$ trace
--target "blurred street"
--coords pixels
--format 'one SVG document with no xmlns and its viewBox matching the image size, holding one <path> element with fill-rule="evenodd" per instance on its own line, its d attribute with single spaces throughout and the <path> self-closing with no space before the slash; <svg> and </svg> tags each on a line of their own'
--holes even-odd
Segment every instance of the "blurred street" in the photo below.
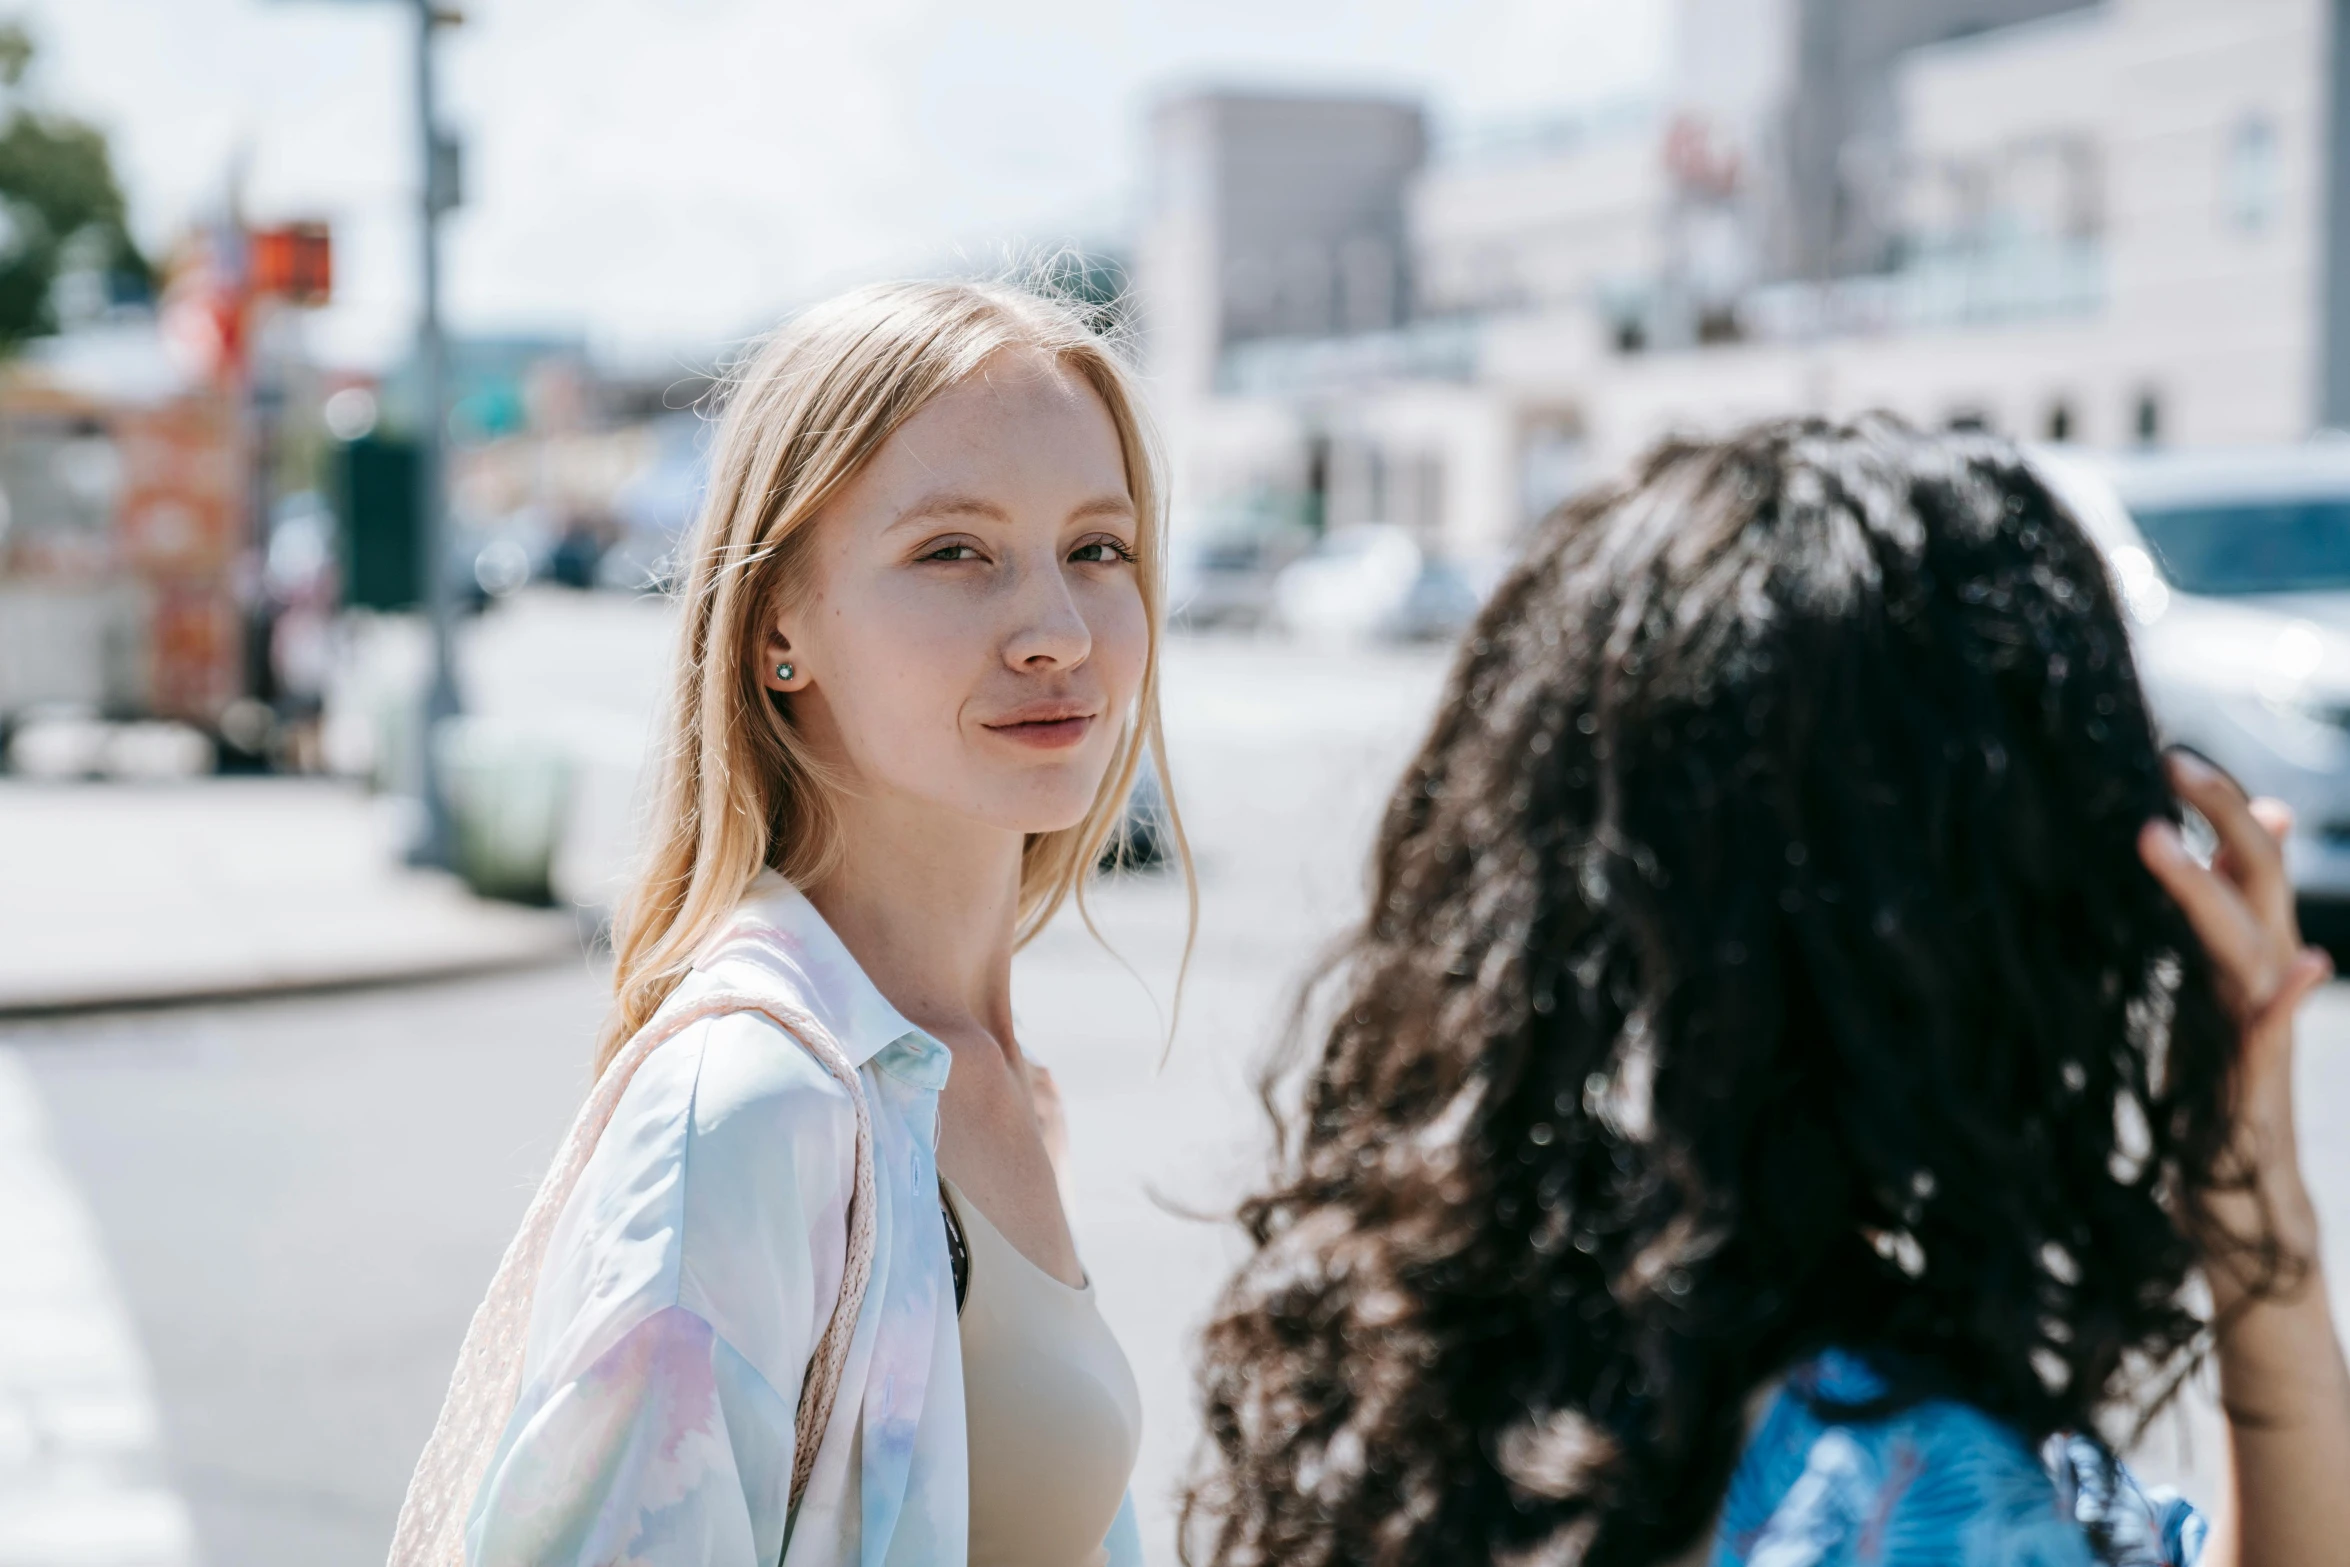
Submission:
<svg viewBox="0 0 2350 1567">
<path fill-rule="evenodd" d="M 45 1120 L 63 1201 L 86 1203 L 97 1265 L 81 1275 L 78 1313 L 127 1311 L 118 1382 L 151 1385 L 161 1445 L 147 1471 L 118 1464 L 119 1490 L 169 1514 L 170 1496 L 137 1488 L 149 1470 L 184 1502 L 196 1554 L 14 1553 L 0 1532 L 0 1561 L 200 1561 L 212 1567 L 318 1567 L 379 1562 L 410 1464 L 426 1435 L 465 1321 L 578 1095 L 603 991 L 596 966 L 576 958 L 517 974 L 321 996 L 21 1023 L 0 1033 L 0 1070 L 23 1074 L 28 1121 Z M 1143 1384 L 1149 1426 L 1136 1489 L 1154 1562 L 1172 1562 L 1172 1489 L 1191 1452 L 1190 1338 L 1235 1253 L 1230 1232 L 1179 1213 L 1225 1204 L 1257 1165 L 1263 1130 L 1251 1077 L 1317 947 L 1356 906 L 1364 851 L 1379 803 L 1424 723 L 1444 669 L 1437 652 L 1322 652 L 1279 643 L 1197 640 L 1174 644 L 1168 669 L 1170 747 L 1203 878 L 1201 926 L 1177 1037 L 1159 1066 L 1184 918 L 1179 883 L 1159 874 L 1104 884 L 1094 905 L 1115 956 L 1068 916 L 1021 958 L 1017 978 L 1024 1042 L 1055 1070 L 1071 1103 L 1073 1219 L 1103 1302 Z M 2310 1009 L 2304 1072 L 2307 1151 L 2331 1228 L 2335 1277 L 2350 1277 L 2350 991 L 2335 986 Z M 33 1428 L 37 1401 L 4 1382 L 43 1351 L 11 1333 L 12 1359 L 0 1360 L 0 1499 L 43 1466 L 89 1470 L 74 1444 L 117 1454 L 137 1432 Z M 2147 1467 L 2207 1479 L 2215 1449 L 2161 1439 Z M 0 1118 L 8 1156 L 29 1133 Z M 51 1313 L 52 1331 L 79 1330 L 69 1313 Z"/>
</svg>

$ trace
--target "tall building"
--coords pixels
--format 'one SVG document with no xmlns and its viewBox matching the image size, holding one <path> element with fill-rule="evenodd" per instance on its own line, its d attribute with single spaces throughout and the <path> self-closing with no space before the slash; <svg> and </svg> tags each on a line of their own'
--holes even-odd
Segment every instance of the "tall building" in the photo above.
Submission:
<svg viewBox="0 0 2350 1567">
<path fill-rule="evenodd" d="M 1782 106 L 1785 220 L 1778 233 L 1774 270 L 1781 276 L 1818 279 L 1887 269 L 1897 262 L 1905 168 L 1899 81 L 1901 58 L 1915 49 L 1987 34 L 2042 18 L 2097 9 L 2094 0 L 1792 0 L 1788 41 L 1791 69 Z"/>
<path fill-rule="evenodd" d="M 1152 121 L 1151 219 L 1138 259 L 1153 358 L 1173 387 L 1195 393 L 1211 387 L 1220 355 L 1237 344 L 1264 338 L 1325 337 L 1389 329 L 1405 318 L 1409 284 L 1402 198 L 1426 151 L 1423 119 L 1417 104 L 1374 98 L 1283 96 L 1222 92 L 1188 96 L 1161 106 Z"/>
</svg>

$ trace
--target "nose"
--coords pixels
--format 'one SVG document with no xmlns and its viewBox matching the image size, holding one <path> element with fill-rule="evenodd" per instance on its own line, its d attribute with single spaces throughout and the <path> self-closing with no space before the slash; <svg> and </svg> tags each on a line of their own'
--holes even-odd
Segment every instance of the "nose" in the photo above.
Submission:
<svg viewBox="0 0 2350 1567">
<path fill-rule="evenodd" d="M 1070 589 L 1056 554 L 1027 564 L 1021 572 L 1013 599 L 1013 617 L 1004 648 L 1006 663 L 1023 673 L 1043 673 L 1077 667 L 1091 652 L 1091 630 Z"/>
</svg>

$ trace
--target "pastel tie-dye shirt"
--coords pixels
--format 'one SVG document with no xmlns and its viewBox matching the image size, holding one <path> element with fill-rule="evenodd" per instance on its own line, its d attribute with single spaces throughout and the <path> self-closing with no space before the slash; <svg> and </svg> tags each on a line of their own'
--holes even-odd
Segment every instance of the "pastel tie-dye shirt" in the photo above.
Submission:
<svg viewBox="0 0 2350 1567">
<path fill-rule="evenodd" d="M 777 996 L 817 1017 L 858 1067 L 873 1119 L 878 1224 L 874 1267 L 833 1411 L 797 1515 L 787 1518 L 796 1408 L 805 1369 L 840 1291 L 855 1148 L 855 1114 L 845 1087 L 765 1017 L 740 1013 L 693 1024 L 653 1052 L 628 1087 L 557 1227 L 535 1295 L 523 1391 L 470 1513 L 467 1542 L 472 1567 L 846 1567 L 961 1567 L 967 1556 L 968 1470 L 960 1348 L 933 1143 L 949 1053 L 894 1011 L 801 893 L 769 873 L 669 1005 L 721 990 Z M 1104 1543 L 1112 1567 L 1139 1567 L 1141 1555 L 1129 1502 Z"/>
</svg>

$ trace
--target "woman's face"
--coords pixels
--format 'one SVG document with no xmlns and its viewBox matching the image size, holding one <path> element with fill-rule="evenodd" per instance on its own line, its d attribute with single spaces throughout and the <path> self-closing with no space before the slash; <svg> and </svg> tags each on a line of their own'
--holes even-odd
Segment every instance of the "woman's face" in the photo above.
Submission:
<svg viewBox="0 0 2350 1567">
<path fill-rule="evenodd" d="M 910 418 L 813 522 L 809 592 L 779 614 L 766 647 L 766 685 L 790 692 L 794 719 L 811 746 L 862 797 L 942 810 L 990 826 L 1026 834 L 1072 827 L 1090 808 L 1114 752 L 1145 667 L 1148 633 L 1137 567 L 1138 528 L 1117 431 L 1106 407 L 1088 384 L 1034 351 L 1006 350 Z"/>
</svg>

